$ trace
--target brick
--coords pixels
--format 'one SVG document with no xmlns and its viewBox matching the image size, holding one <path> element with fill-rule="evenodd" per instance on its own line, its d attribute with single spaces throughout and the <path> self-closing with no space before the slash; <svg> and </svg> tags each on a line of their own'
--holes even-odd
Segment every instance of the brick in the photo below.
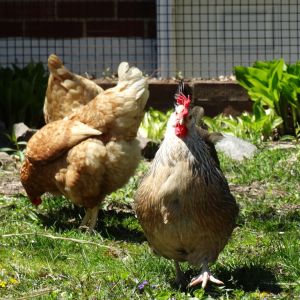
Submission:
<svg viewBox="0 0 300 300">
<path fill-rule="evenodd" d="M 147 30 L 146 37 L 149 38 L 156 38 L 157 34 L 156 22 L 154 21 L 148 21 L 147 24 Z"/>
<path fill-rule="evenodd" d="M 9 37 L 22 36 L 23 34 L 23 26 L 22 22 L 9 22 L 1 21 L 0 24 L 0 37 Z"/>
<path fill-rule="evenodd" d="M 118 18 L 151 18 L 155 19 L 156 15 L 156 12 L 155 1 L 139 2 L 132 2 L 127 1 L 123 2 L 118 2 L 117 10 L 118 12 Z"/>
<path fill-rule="evenodd" d="M 87 36 L 91 37 L 92 36 L 97 37 L 95 36 L 102 37 L 145 37 L 144 22 L 142 21 L 100 21 L 96 22 L 86 22 L 86 30 Z"/>
<path fill-rule="evenodd" d="M 58 18 L 114 18 L 114 2 L 112 1 L 61 1 L 57 3 L 57 14 Z"/>
<path fill-rule="evenodd" d="M 79 37 L 83 37 L 83 26 L 81 22 L 72 22 L 74 21 L 66 22 L 43 21 L 45 22 L 25 22 L 25 36 L 36 37 L 45 37 L 58 38 Z"/>
<path fill-rule="evenodd" d="M 156 80 L 152 81 L 149 81 L 149 89 L 150 95 L 146 105 L 147 109 L 150 107 L 160 110 L 164 112 L 172 108 L 174 108 L 174 95 L 176 92 L 178 88 L 178 82 L 169 80 L 164 81 L 162 80 Z"/>
<path fill-rule="evenodd" d="M 253 102 L 249 100 L 250 101 L 219 101 L 215 99 L 213 99 L 209 101 L 195 101 L 195 105 L 204 107 L 205 115 L 206 115 L 210 117 L 213 117 L 219 114 L 229 115 L 236 116 L 240 115 L 241 113 L 245 111 L 250 112 L 252 111 L 252 106 Z"/>
<path fill-rule="evenodd" d="M 185 83 L 188 84 L 193 91 L 193 95 L 195 95 L 195 91 L 199 96 L 200 91 L 206 95 L 206 99 L 194 98 L 193 96 L 193 104 L 202 106 L 205 111 L 205 115 L 213 117 L 220 113 L 229 114 L 236 116 L 241 114 L 244 111 L 251 112 L 253 102 L 248 98 L 247 93 L 241 92 L 244 89 L 236 83 L 235 83 L 204 81 L 190 81 Z M 152 107 L 165 112 L 170 109 L 174 108 L 174 95 L 178 87 L 178 81 L 169 79 L 162 80 L 150 79 L 149 84 L 150 95 L 146 108 Z M 236 89 L 237 96 L 239 94 L 241 98 L 235 100 L 221 99 L 215 98 L 215 91 L 214 87 L 220 90 L 225 90 L 229 88 L 232 92 Z M 104 89 L 110 88 L 116 85 L 117 82 L 98 79 L 94 81 Z"/>
<path fill-rule="evenodd" d="M 251 111 L 252 104 L 247 93 L 245 89 L 240 86 L 239 84 L 230 82 L 209 82 L 202 81 L 198 82 L 194 82 L 193 97 L 195 105 L 199 105 L 204 107 L 207 116 L 214 116 L 220 113 L 231 114 L 235 116 L 239 114 L 244 111 Z"/>
<path fill-rule="evenodd" d="M 243 101 L 247 101 L 249 97 L 245 89 L 240 86 L 239 84 L 230 82 L 217 82 L 213 83 L 199 82 L 194 83 L 194 98 L 203 101 L 209 100 L 222 101 L 237 101 L 235 100 Z M 201 87 L 205 84 L 205 88 Z"/>
<path fill-rule="evenodd" d="M 18 19 L 23 18 L 21 19 L 44 18 L 50 18 L 54 17 L 54 8 L 55 2 L 53 1 L 48 0 L 44 1 L 32 1 L 28 2 L 24 1 L 6 1 L 0 2 L 0 19 Z"/>
</svg>

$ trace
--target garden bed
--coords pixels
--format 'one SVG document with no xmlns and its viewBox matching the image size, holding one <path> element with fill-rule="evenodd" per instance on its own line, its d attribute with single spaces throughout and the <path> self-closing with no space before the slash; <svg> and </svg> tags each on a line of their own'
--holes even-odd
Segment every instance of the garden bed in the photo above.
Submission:
<svg viewBox="0 0 300 300">
<path fill-rule="evenodd" d="M 195 79 L 191 80 L 186 80 L 187 84 L 191 87 L 195 105 L 201 105 L 205 110 L 207 116 L 215 116 L 220 113 L 230 114 L 234 116 L 241 114 L 244 111 L 251 111 L 252 104 L 245 89 L 239 85 L 236 81 L 228 80 L 229 81 L 211 80 L 200 80 Z M 166 111 L 174 107 L 174 95 L 178 87 L 178 80 L 170 79 L 149 79 L 149 88 L 150 94 L 147 107 L 151 107 L 165 112 Z M 106 89 L 114 86 L 117 82 L 110 79 L 98 79 L 94 81 L 103 88 Z"/>
</svg>

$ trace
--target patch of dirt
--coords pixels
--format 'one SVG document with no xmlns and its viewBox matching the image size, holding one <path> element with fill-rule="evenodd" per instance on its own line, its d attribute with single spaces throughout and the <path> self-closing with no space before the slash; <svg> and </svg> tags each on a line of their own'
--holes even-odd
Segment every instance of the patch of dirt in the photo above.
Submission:
<svg viewBox="0 0 300 300">
<path fill-rule="evenodd" d="M 20 163 L 17 157 L 13 156 L 6 156 L 2 155 L 0 158 L 0 195 L 11 196 L 17 195 L 20 194 L 24 194 L 25 196 L 25 191 L 21 184 L 19 175 Z"/>
<path fill-rule="evenodd" d="M 300 204 L 285 204 L 281 206 L 280 210 L 284 212 L 289 212 L 293 211 L 294 212 L 298 212 L 296 211 L 300 212 Z"/>
<path fill-rule="evenodd" d="M 21 194 L 26 195 L 25 191 L 20 181 L 19 175 L 20 163 L 16 157 L 12 155 L 10 156 L 0 156 L 0 195 L 11 196 Z M 286 196 L 286 192 L 278 189 L 274 189 L 273 188 L 271 192 L 266 185 L 259 182 L 253 182 L 248 185 L 242 185 L 230 184 L 230 189 L 234 195 L 246 195 L 250 198 L 257 199 L 258 195 L 263 195 L 266 191 L 270 192 L 276 196 Z M 297 144 L 296 146 L 295 143 L 287 142 L 271 142 L 267 144 L 267 148 L 272 149 L 282 149 L 297 148 Z M 295 163 L 300 157 L 300 151 L 295 151 L 288 160 L 284 160 L 279 162 L 286 166 Z M 131 208 L 125 207 L 120 207 L 120 211 L 131 211 Z M 112 208 L 109 206 L 108 210 Z"/>
<path fill-rule="evenodd" d="M 260 182 L 255 181 L 248 185 L 240 185 L 229 183 L 230 191 L 235 195 L 246 196 L 253 199 L 256 199 L 267 192 L 275 196 L 280 196 L 284 197 L 288 194 L 284 191 L 279 189 L 273 188 L 272 189 L 268 188 L 267 184 L 263 184 Z"/>
</svg>

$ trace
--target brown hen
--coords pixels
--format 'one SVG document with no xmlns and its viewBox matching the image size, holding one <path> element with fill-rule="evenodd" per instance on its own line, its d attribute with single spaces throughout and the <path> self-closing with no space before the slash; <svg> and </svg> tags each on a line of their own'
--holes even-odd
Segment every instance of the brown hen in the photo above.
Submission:
<svg viewBox="0 0 300 300">
<path fill-rule="evenodd" d="M 140 150 L 136 135 L 140 123 L 143 117 L 143 111 L 149 95 L 147 80 L 137 68 L 129 68 L 128 63 L 121 63 L 118 70 L 119 81 L 116 87 L 107 90 L 66 118 L 48 124 L 38 131 L 27 143 L 26 159 L 21 169 L 21 181 L 31 201 L 35 204 L 39 204 L 41 195 L 46 192 L 64 195 L 77 205 L 86 207 L 86 214 L 81 225 L 88 225 L 91 230 L 95 226 L 99 209 L 99 205 L 108 194 L 123 186 L 134 172 L 140 160 Z"/>
<path fill-rule="evenodd" d="M 214 143 L 207 144 L 206 137 L 200 132 L 195 123 L 196 114 L 192 113 L 189 107 L 191 101 L 182 93 L 177 96 L 177 105 L 175 111 L 169 119 L 165 137 L 152 163 L 150 170 L 139 186 L 135 198 L 135 207 L 136 213 L 149 243 L 156 253 L 164 257 L 175 261 L 176 269 L 176 281 L 182 281 L 183 274 L 178 263 L 186 261 L 195 266 L 202 267 L 202 271 L 197 277 L 193 278 L 189 286 L 193 286 L 202 282 L 202 287 L 206 286 L 208 280 L 219 284 L 223 283 L 211 274 L 208 267 L 210 263 L 214 262 L 227 243 L 235 226 L 239 209 L 234 197 L 230 192 L 228 184 L 220 168 L 218 162 L 213 156 L 211 148 Z"/>
</svg>

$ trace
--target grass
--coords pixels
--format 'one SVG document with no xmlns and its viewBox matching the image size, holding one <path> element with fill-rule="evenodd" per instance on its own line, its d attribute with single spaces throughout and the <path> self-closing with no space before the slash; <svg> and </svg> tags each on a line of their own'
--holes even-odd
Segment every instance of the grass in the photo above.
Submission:
<svg viewBox="0 0 300 300">
<path fill-rule="evenodd" d="M 300 216 L 300 146 L 295 149 L 262 150 L 255 158 L 241 164 L 232 162 L 221 156 L 222 167 L 230 183 L 232 191 L 241 207 L 241 211 L 237 227 L 229 243 L 212 267 L 214 274 L 225 282 L 225 286 L 219 287 L 211 285 L 204 292 L 200 287 L 190 290 L 179 289 L 174 283 L 175 271 L 172 263 L 151 253 L 131 208 L 133 195 L 142 174 L 148 167 L 145 163 L 141 164 L 136 176 L 132 178 L 127 186 L 108 197 L 100 214 L 96 232 L 91 234 L 77 230 L 84 213 L 82 209 L 76 208 L 67 199 L 46 196 L 40 209 L 32 207 L 26 197 L 21 196 L 12 198 L 0 197 L 0 299 L 192 299 L 262 299 L 300 299 L 300 236 L 299 232 Z M 198 273 L 196 269 L 184 264 L 184 269 L 189 277 Z"/>
</svg>

